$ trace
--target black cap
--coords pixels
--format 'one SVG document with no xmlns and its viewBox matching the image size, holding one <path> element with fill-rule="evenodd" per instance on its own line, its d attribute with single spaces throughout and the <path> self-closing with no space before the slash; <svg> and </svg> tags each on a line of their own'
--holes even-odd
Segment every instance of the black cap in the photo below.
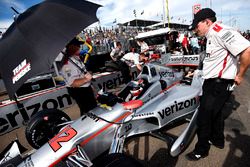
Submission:
<svg viewBox="0 0 250 167">
<path fill-rule="evenodd" d="M 79 41 L 76 37 L 72 39 L 67 45 L 67 46 L 70 45 L 80 46 L 81 45 L 85 43 L 83 41 Z"/>
<path fill-rule="evenodd" d="M 189 26 L 189 30 L 191 30 L 195 29 L 195 28 L 199 22 L 205 20 L 205 19 L 215 17 L 216 13 L 211 9 L 209 8 L 205 8 L 203 9 L 202 9 L 195 14 L 194 17 L 192 24 Z"/>
</svg>

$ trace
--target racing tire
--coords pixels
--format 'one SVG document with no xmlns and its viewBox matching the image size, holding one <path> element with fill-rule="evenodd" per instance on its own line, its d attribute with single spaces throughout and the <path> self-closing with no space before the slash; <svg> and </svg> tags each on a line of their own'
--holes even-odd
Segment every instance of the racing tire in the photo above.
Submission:
<svg viewBox="0 0 250 167">
<path fill-rule="evenodd" d="M 105 66 L 106 68 L 113 69 L 115 71 L 119 71 L 121 67 L 119 67 L 119 66 L 116 62 L 112 61 L 107 61 L 106 63 L 105 61 Z"/>
<path fill-rule="evenodd" d="M 25 134 L 28 142 L 33 148 L 38 149 L 52 138 L 59 132 L 62 127 L 58 127 L 57 125 L 63 123 L 70 121 L 71 121 L 70 117 L 67 114 L 60 110 L 56 109 L 46 109 L 41 111 L 40 111 L 33 116 L 30 120 L 26 128 Z"/>
<path fill-rule="evenodd" d="M 114 154 L 110 154 L 106 155 L 100 159 L 96 162 L 95 162 L 93 166 L 96 167 L 143 167 L 143 165 L 141 163 L 130 156 L 120 153 L 112 153 Z"/>
<path fill-rule="evenodd" d="M 112 72 L 117 71 L 117 70 L 111 67 L 106 67 L 103 72 Z"/>
</svg>

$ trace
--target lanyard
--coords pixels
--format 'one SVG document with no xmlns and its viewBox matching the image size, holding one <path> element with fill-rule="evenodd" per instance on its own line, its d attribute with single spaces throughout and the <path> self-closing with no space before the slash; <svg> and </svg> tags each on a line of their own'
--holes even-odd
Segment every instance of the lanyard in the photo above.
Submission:
<svg viewBox="0 0 250 167">
<path fill-rule="evenodd" d="M 72 63 L 84 74 L 88 73 L 87 72 L 86 68 L 82 68 L 77 64 L 70 58 L 68 60 Z"/>
</svg>

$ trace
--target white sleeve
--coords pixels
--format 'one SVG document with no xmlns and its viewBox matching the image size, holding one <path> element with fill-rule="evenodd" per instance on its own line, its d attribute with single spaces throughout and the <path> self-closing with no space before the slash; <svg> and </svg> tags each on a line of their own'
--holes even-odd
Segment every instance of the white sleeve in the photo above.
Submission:
<svg viewBox="0 0 250 167">
<path fill-rule="evenodd" d="M 250 46 L 250 42 L 246 39 L 238 32 L 234 30 L 230 29 L 223 29 L 222 32 L 219 33 L 219 36 L 224 45 L 228 51 L 235 56 L 239 55 L 240 53 Z"/>
<path fill-rule="evenodd" d="M 140 46 L 141 46 L 141 45 L 139 41 L 137 41 L 137 45 Z"/>
<path fill-rule="evenodd" d="M 128 60 L 130 59 L 130 53 L 131 52 L 127 53 L 122 57 L 123 59 Z"/>
<path fill-rule="evenodd" d="M 150 49 L 149 48 L 148 44 L 145 42 L 145 47 L 144 45 L 145 49 L 146 50 Z"/>
<path fill-rule="evenodd" d="M 79 74 L 77 70 L 79 70 L 73 66 L 73 65 L 69 63 L 68 65 L 64 65 L 61 72 L 63 76 L 63 77 L 65 80 L 67 85 L 70 86 L 71 86 L 74 81 L 74 80 L 79 78 Z"/>
<path fill-rule="evenodd" d="M 136 65 L 140 63 L 139 60 L 139 54 L 135 54 L 133 56 L 135 66 Z"/>
<path fill-rule="evenodd" d="M 115 54 L 116 50 L 114 49 L 113 48 L 110 54 L 111 57 L 112 55 L 112 58 Z"/>
</svg>

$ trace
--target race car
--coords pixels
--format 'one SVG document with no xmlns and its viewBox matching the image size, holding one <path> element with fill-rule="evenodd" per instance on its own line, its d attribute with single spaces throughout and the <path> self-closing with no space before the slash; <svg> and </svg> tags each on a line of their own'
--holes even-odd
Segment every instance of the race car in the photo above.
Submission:
<svg viewBox="0 0 250 167">
<path fill-rule="evenodd" d="M 202 79 L 199 71 L 195 71 L 192 82 L 183 76 L 183 72 L 176 72 L 171 68 L 155 63 L 149 63 L 143 67 L 142 71 L 136 79 L 128 83 L 117 95 L 103 94 L 99 94 L 99 98 L 100 105 L 74 121 L 69 121 L 69 117 L 62 111 L 52 109 L 40 112 L 32 118 L 27 127 L 26 132 L 27 140 L 36 150 L 29 154 L 24 156 L 13 156 L 9 158 L 10 152 L 6 153 L 4 157 L 0 162 L 4 165 L 11 164 L 18 167 L 31 166 L 38 167 L 62 165 L 65 166 L 91 166 L 96 163 L 105 166 L 104 163 L 95 161 L 99 156 L 105 154 L 109 149 L 109 155 L 108 159 L 115 160 L 109 157 L 124 157 L 123 150 L 123 146 L 127 138 L 135 135 L 148 133 L 161 139 L 163 137 L 158 133 L 162 128 L 179 119 L 185 119 L 190 115 L 192 116 L 187 127 L 176 140 L 170 137 L 165 138 L 170 147 L 170 155 L 176 156 L 183 152 L 194 135 L 196 128 L 196 123 L 197 109 L 199 106 L 199 97 L 201 93 L 201 87 Z M 108 97 L 105 102 L 105 96 Z M 124 163 L 124 159 L 120 163 Z"/>
</svg>

